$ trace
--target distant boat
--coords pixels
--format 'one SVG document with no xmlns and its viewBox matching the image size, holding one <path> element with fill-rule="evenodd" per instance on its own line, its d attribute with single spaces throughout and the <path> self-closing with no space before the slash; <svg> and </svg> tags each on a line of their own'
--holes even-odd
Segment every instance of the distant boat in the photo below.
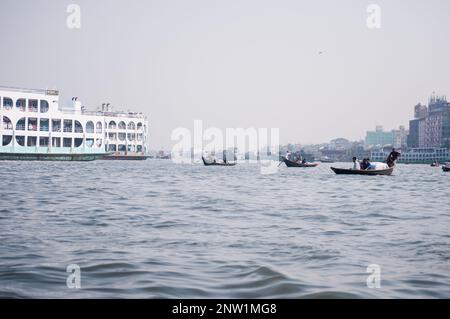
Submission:
<svg viewBox="0 0 450 319">
<path fill-rule="evenodd" d="M 291 161 L 283 157 L 283 161 L 286 165 L 288 167 L 294 167 L 309 168 L 316 167 L 320 164 L 314 163 L 299 163 Z"/>
<path fill-rule="evenodd" d="M 434 167 L 440 167 L 440 164 L 438 162 L 434 162 L 429 166 Z"/>
<path fill-rule="evenodd" d="M 334 163 L 335 161 L 330 158 L 326 157 L 324 157 L 320 159 L 320 162 L 325 163 Z"/>
<path fill-rule="evenodd" d="M 443 171 L 446 172 L 450 172 L 450 166 L 446 165 L 447 166 L 442 166 Z"/>
<path fill-rule="evenodd" d="M 203 157 L 202 156 L 202 160 L 205 166 L 234 166 L 238 163 L 235 162 L 233 163 L 223 162 L 218 162 L 214 161 L 212 162 L 208 161 Z"/>
<path fill-rule="evenodd" d="M 332 171 L 339 175 L 367 175 L 371 176 L 378 175 L 392 175 L 394 168 L 395 167 L 391 167 L 387 169 L 377 170 L 361 170 L 347 169 L 337 168 L 331 167 Z"/>
</svg>

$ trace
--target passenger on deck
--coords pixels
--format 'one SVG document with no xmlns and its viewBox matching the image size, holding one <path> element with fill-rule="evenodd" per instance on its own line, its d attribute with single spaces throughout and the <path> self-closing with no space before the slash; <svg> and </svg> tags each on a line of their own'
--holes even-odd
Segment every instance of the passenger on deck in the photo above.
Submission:
<svg viewBox="0 0 450 319">
<path fill-rule="evenodd" d="M 307 162 L 305 158 L 303 158 L 301 162 L 302 164 L 306 164 Z"/>
<path fill-rule="evenodd" d="M 358 162 L 357 157 L 353 157 L 352 162 L 353 160 L 353 165 L 352 170 L 361 170 L 361 167 L 359 161 Z"/>
</svg>

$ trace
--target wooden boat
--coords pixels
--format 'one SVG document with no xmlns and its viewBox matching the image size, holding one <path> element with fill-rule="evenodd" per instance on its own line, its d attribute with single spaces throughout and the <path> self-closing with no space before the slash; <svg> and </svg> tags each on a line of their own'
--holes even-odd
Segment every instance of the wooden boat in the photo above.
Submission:
<svg viewBox="0 0 450 319">
<path fill-rule="evenodd" d="M 209 162 L 203 157 L 202 156 L 202 160 L 205 166 L 234 166 L 238 163 L 235 162 L 233 163 L 225 162 Z"/>
<path fill-rule="evenodd" d="M 443 171 L 446 172 L 450 172 L 450 166 L 442 166 Z"/>
<path fill-rule="evenodd" d="M 314 163 L 299 163 L 288 160 L 287 159 L 283 157 L 283 162 L 285 163 L 287 167 L 294 167 L 309 168 L 316 167 L 320 164 Z"/>
<path fill-rule="evenodd" d="M 378 175 L 390 175 L 393 173 L 394 167 L 391 167 L 387 169 L 379 170 L 362 170 L 344 169 L 331 167 L 331 168 L 336 174 L 341 175 L 367 175 L 371 176 Z"/>
</svg>

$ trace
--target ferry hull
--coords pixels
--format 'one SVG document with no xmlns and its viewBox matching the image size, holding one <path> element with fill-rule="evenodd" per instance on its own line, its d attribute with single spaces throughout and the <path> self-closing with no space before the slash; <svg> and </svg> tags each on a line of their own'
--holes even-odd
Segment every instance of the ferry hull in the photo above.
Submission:
<svg viewBox="0 0 450 319">
<path fill-rule="evenodd" d="M 135 161 L 141 161 L 145 160 L 149 158 L 149 156 L 141 155 L 105 155 L 107 156 L 103 156 L 99 159 L 104 160 L 119 160 L 124 161 L 122 160 Z"/>
<path fill-rule="evenodd" d="M 93 161 L 98 159 L 106 155 L 101 153 L 91 154 L 53 154 L 49 153 L 47 154 L 41 153 L 31 154 L 33 153 L 28 154 L 20 153 L 0 153 L 0 161 Z"/>
</svg>

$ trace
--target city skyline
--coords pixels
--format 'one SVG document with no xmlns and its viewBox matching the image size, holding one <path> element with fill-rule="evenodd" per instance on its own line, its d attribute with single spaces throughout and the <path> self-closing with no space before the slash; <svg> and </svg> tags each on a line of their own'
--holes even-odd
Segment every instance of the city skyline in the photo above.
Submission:
<svg viewBox="0 0 450 319">
<path fill-rule="evenodd" d="M 364 139 L 366 130 L 381 125 L 389 129 L 402 125 L 408 127 L 412 107 L 419 102 L 426 102 L 431 92 L 450 93 L 450 46 L 444 31 L 450 29 L 450 4 L 437 1 L 410 1 L 407 5 L 399 1 L 376 1 L 381 9 L 381 29 L 370 29 L 366 24 L 368 3 L 350 0 L 340 4 L 330 1 L 311 3 L 285 0 L 274 4 L 268 1 L 247 1 L 232 5 L 219 1 L 201 1 L 165 3 L 161 1 L 133 2 L 125 7 L 123 1 L 79 1 L 81 22 L 80 29 L 67 28 L 69 1 L 3 1 L 0 5 L 0 30 L 5 48 L 12 48 L 14 55 L 3 49 L 0 53 L 0 84 L 6 86 L 42 88 L 57 87 L 62 95 L 62 103 L 77 95 L 91 111 L 106 101 L 119 109 L 131 109 L 145 113 L 150 119 L 150 148 L 170 150 L 174 143 L 170 139 L 172 131 L 179 127 L 191 128 L 195 119 L 203 120 L 206 126 L 222 128 L 255 127 L 279 128 L 281 144 L 299 142 L 306 144 L 323 143 L 337 137 L 358 140 Z"/>
</svg>

